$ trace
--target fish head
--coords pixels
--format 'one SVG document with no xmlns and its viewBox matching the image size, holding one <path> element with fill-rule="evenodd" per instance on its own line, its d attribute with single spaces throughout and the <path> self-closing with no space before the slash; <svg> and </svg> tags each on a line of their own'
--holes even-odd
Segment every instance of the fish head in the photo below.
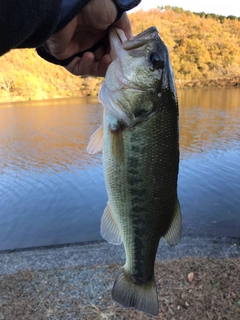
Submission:
<svg viewBox="0 0 240 320">
<path fill-rule="evenodd" d="M 164 103 L 165 92 L 171 93 L 172 97 L 177 101 L 173 75 L 169 59 L 168 49 L 160 37 L 156 27 L 151 27 L 134 37 L 127 39 L 123 31 L 116 28 L 111 28 L 109 32 L 110 43 L 111 49 L 110 54 L 112 61 L 107 70 L 106 77 L 99 94 L 99 100 L 110 114 L 120 120 L 128 126 L 132 126 L 139 122 L 147 119 L 154 114 L 157 107 Z"/>
</svg>

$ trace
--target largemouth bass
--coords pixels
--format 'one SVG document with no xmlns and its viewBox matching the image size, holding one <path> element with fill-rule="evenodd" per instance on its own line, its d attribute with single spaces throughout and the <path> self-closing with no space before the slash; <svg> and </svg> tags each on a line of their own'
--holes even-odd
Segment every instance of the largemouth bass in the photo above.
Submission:
<svg viewBox="0 0 240 320">
<path fill-rule="evenodd" d="M 112 291 L 112 298 L 126 308 L 132 307 L 153 315 L 157 315 L 159 310 L 157 293 L 154 275 L 154 263 L 160 239 L 162 236 L 171 247 L 179 242 L 181 235 L 181 216 L 177 193 L 177 184 L 179 160 L 178 104 L 175 86 L 167 48 L 161 39 L 156 28 L 151 27 L 128 41 L 123 31 L 115 28 L 110 31 L 111 54 L 113 61 L 108 68 L 105 80 L 99 94 L 99 100 L 105 109 L 103 129 L 99 129 L 91 138 L 87 149 L 90 154 L 102 149 L 104 173 L 107 192 L 109 200 L 101 221 L 101 233 L 104 239 L 113 244 L 124 244 L 126 256 L 126 262 L 120 271 L 115 281 Z"/>
</svg>

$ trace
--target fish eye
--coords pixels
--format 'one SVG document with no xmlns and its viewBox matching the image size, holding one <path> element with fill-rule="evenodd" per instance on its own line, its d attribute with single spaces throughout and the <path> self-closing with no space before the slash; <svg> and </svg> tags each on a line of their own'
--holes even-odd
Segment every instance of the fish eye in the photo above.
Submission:
<svg viewBox="0 0 240 320">
<path fill-rule="evenodd" d="M 161 58 L 160 54 L 157 52 L 151 52 L 150 55 L 150 60 L 152 63 L 153 68 L 159 69 L 163 69 L 164 67 L 164 62 Z"/>
</svg>

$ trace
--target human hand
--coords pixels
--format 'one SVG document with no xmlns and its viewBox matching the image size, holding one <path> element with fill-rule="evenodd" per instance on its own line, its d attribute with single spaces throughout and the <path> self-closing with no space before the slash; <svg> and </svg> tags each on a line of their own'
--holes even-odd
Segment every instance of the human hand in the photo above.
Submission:
<svg viewBox="0 0 240 320">
<path fill-rule="evenodd" d="M 66 69 L 75 75 L 80 75 L 105 76 L 108 66 L 112 61 L 109 54 L 109 45 L 107 37 L 107 30 L 109 26 L 113 25 L 124 31 L 128 39 L 132 36 L 131 25 L 126 12 L 124 12 L 120 19 L 116 23 L 117 10 L 116 6 L 112 0 L 91 0 L 65 27 L 58 32 L 52 35 L 47 42 L 47 45 L 50 52 L 55 58 L 62 60 L 70 57 L 79 52 L 87 50 L 102 39 L 105 39 L 100 46 L 93 52 L 88 51 L 84 53 L 82 57 L 75 57 L 66 67 Z"/>
</svg>

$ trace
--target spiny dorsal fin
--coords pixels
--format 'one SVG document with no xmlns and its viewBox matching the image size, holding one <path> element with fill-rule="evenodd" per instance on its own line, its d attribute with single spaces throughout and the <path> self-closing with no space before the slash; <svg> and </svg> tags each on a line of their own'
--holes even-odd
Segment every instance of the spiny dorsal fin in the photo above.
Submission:
<svg viewBox="0 0 240 320">
<path fill-rule="evenodd" d="M 112 290 L 112 297 L 115 301 L 121 305 L 126 308 L 136 308 L 136 309 L 152 315 L 157 316 L 159 312 L 158 298 L 155 281 L 154 279 L 140 284 L 137 283 L 136 279 L 125 271 L 124 266 L 120 271 L 115 281 L 114 286 Z"/>
<path fill-rule="evenodd" d="M 180 240 L 182 231 L 182 220 L 180 206 L 178 199 L 176 199 L 176 201 L 174 213 L 172 221 L 170 227 L 167 232 L 164 236 L 165 241 L 171 246 L 174 246 L 178 244 Z"/>
<path fill-rule="evenodd" d="M 103 215 L 101 219 L 101 226 L 100 231 L 103 238 L 107 241 L 112 244 L 119 245 L 122 243 L 121 235 L 116 222 L 112 214 L 111 208 L 109 203 L 108 203 L 104 211 Z"/>
<path fill-rule="evenodd" d="M 102 150 L 103 146 L 103 128 L 102 126 L 96 130 L 90 138 L 89 145 L 88 143 L 87 149 L 86 149 L 89 154 L 93 154 L 98 152 Z"/>
</svg>

